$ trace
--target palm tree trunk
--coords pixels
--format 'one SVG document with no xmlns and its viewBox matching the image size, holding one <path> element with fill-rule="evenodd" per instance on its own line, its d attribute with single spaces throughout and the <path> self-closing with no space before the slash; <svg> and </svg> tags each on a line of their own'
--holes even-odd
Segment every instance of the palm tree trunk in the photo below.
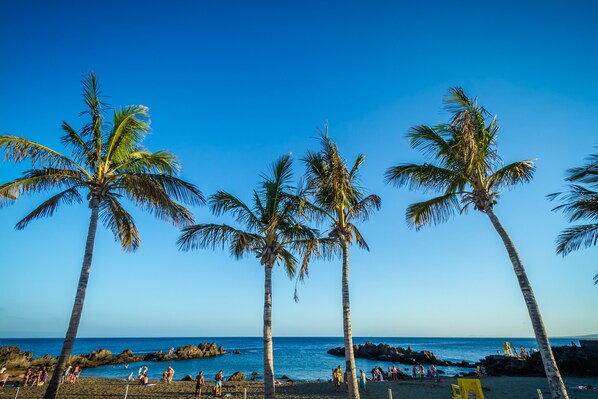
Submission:
<svg viewBox="0 0 598 399">
<path fill-rule="evenodd" d="M 526 303 L 536 338 L 553 399 L 568 399 L 568 395 L 559 371 L 549 342 L 535 297 L 524 268 L 516 249 L 508 234 L 490 207 L 486 212 L 496 230 L 503 241 L 511 261 L 521 289 L 524 299 Z"/>
<path fill-rule="evenodd" d="M 264 399 L 271 399 L 275 398 L 274 374 L 273 365 L 272 326 L 272 274 L 273 264 L 268 262 L 264 265 L 265 271 L 264 311 L 263 324 L 264 359 Z"/>
<path fill-rule="evenodd" d="M 69 325 L 58 361 L 53 373 L 47 389 L 44 395 L 44 399 L 56 399 L 61 377 L 66 366 L 70 358 L 75 340 L 82 312 L 92 261 L 93 251 L 98 219 L 99 207 L 99 200 L 94 197 L 91 201 L 90 206 L 92 210 L 90 220 L 86 244 L 84 257 L 75 299 Z"/>
<path fill-rule="evenodd" d="M 349 284 L 349 244 L 347 240 L 342 240 L 343 261 L 342 270 L 342 290 L 343 312 L 343 319 L 344 341 L 345 350 L 346 372 L 346 376 L 348 388 L 349 398 L 354 399 L 360 399 L 355 370 L 355 363 L 353 346 L 351 320 L 350 315 Z"/>
</svg>

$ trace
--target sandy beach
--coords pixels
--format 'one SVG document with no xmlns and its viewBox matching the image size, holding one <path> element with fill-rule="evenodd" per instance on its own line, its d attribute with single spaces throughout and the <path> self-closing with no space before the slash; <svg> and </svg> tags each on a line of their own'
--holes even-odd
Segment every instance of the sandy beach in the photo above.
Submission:
<svg viewBox="0 0 598 399">
<path fill-rule="evenodd" d="M 452 378 L 447 378 L 441 383 L 410 381 L 368 383 L 368 392 L 361 397 L 378 398 L 387 398 L 390 387 L 394 399 L 446 399 L 451 397 L 450 384 L 457 381 Z M 538 399 L 536 390 L 540 387 L 545 399 L 550 398 L 547 381 L 544 377 L 486 377 L 482 379 L 485 399 Z M 58 398 L 124 398 L 127 382 L 109 379 L 81 378 L 78 383 L 60 386 Z M 283 399 L 307 399 L 346 398 L 346 392 L 334 392 L 332 383 L 324 382 L 298 382 L 279 385 L 276 389 L 277 397 Z M 157 382 L 155 385 L 146 387 L 133 384 L 129 384 L 128 399 L 148 399 L 152 398 L 189 399 L 194 398 L 194 382 L 179 382 L 169 384 Z M 264 397 L 262 383 L 224 383 L 223 397 L 243 398 L 244 390 L 247 389 L 247 398 L 256 399 Z M 565 378 L 570 399 L 581 399 L 598 398 L 598 391 L 578 390 L 576 386 L 589 385 L 598 386 L 598 378 Z M 43 397 L 44 387 L 29 387 L 19 390 L 18 399 L 39 399 Z M 6 388 L 0 395 L 5 398 L 14 398 L 17 388 Z M 207 382 L 207 391 L 201 397 L 213 398 L 211 391 L 214 382 Z"/>
</svg>

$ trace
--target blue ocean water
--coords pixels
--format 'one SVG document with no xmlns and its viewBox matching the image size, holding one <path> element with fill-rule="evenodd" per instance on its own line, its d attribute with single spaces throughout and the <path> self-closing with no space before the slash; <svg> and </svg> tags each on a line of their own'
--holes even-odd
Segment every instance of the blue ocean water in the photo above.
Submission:
<svg viewBox="0 0 598 399">
<path fill-rule="evenodd" d="M 249 377 L 254 370 L 263 375 L 263 345 L 261 337 L 210 337 L 184 338 L 78 338 L 75 344 L 73 354 L 88 353 L 101 348 L 110 350 L 113 354 L 117 354 L 128 348 L 139 354 L 152 353 L 161 350 L 168 353 L 169 348 L 191 344 L 196 345 L 203 342 L 216 342 L 218 346 L 223 346 L 229 352 L 222 356 L 212 358 L 167 362 L 149 362 L 131 363 L 126 370 L 123 365 L 107 366 L 84 370 L 81 376 L 116 378 L 126 378 L 131 371 L 136 377 L 138 368 L 144 365 L 148 366 L 150 379 L 158 379 L 169 364 L 175 369 L 175 379 L 180 379 L 188 374 L 195 376 L 201 369 L 210 381 L 218 371 L 222 369 L 226 377 L 237 371 L 241 371 Z M 284 375 L 294 380 L 311 381 L 319 379 L 328 380 L 332 368 L 340 365 L 344 368 L 344 358 L 336 357 L 326 353 L 328 349 L 343 346 L 343 337 L 275 337 L 273 341 L 274 353 L 274 367 L 276 379 Z M 502 350 L 503 342 L 509 341 L 512 347 L 538 348 L 534 339 L 530 338 L 402 338 L 380 337 L 354 337 L 354 344 L 363 344 L 368 340 L 376 344 L 383 343 L 394 346 L 409 347 L 417 351 L 426 350 L 432 351 L 438 358 L 455 362 L 463 360 L 474 362 Z M 0 339 L 0 346 L 17 345 L 24 351 L 32 351 L 36 357 L 48 354 L 56 357 L 61 350 L 62 339 L 52 338 Z M 386 369 L 392 366 L 391 362 L 356 359 L 357 369 L 362 369 L 368 373 L 377 365 Z M 570 345 L 572 340 L 578 343 L 576 339 L 566 338 L 551 339 L 552 346 Z M 453 375 L 461 371 L 472 371 L 451 367 L 438 367 L 448 375 Z M 231 354 L 234 349 L 239 350 L 241 354 Z M 396 366 L 410 370 L 410 366 Z"/>
</svg>

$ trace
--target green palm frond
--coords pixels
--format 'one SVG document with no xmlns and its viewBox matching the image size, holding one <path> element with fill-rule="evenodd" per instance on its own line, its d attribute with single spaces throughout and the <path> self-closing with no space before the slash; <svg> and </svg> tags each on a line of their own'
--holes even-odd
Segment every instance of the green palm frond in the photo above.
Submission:
<svg viewBox="0 0 598 399">
<path fill-rule="evenodd" d="M 447 141 L 450 137 L 445 137 L 446 129 L 442 128 L 442 126 L 435 127 L 431 127 L 424 125 L 419 125 L 410 129 L 407 135 L 409 141 L 412 148 L 422 152 L 425 156 L 448 157 L 453 150 L 452 146 Z"/>
<path fill-rule="evenodd" d="M 173 199 L 172 190 L 168 191 L 162 183 L 165 179 L 161 179 L 155 178 L 161 175 L 132 174 L 127 174 L 119 176 L 115 189 L 119 189 L 135 204 L 145 211 L 150 213 L 160 220 L 168 222 L 178 227 L 193 223 L 194 218 L 191 212 Z M 179 198 L 182 195 L 178 193 Z"/>
<path fill-rule="evenodd" d="M 349 209 L 347 214 L 349 220 L 359 220 L 363 222 L 367 221 L 371 215 L 373 211 L 378 211 L 381 207 L 381 200 L 379 196 L 375 195 L 369 195 L 353 205 L 352 209 Z"/>
<path fill-rule="evenodd" d="M 89 138 L 90 142 L 94 143 L 89 147 L 94 149 L 95 153 L 94 159 L 98 160 L 101 159 L 103 154 L 103 139 L 104 123 L 103 116 L 106 106 L 101 99 L 101 92 L 95 74 L 92 72 L 82 80 L 83 88 L 83 98 L 87 108 L 79 114 L 80 116 L 87 115 L 92 119 L 81 129 L 81 136 L 85 138 Z"/>
<path fill-rule="evenodd" d="M 148 119 L 147 107 L 141 106 L 127 106 L 114 112 L 113 121 L 113 127 L 107 140 L 105 160 L 109 162 L 113 162 L 118 165 L 129 160 L 130 154 L 137 151 L 139 143 L 143 140 L 146 134 L 150 132 L 150 125 Z"/>
<path fill-rule="evenodd" d="M 113 170 L 116 172 L 141 173 L 153 173 L 160 174 L 175 175 L 179 172 L 180 166 L 178 163 L 177 158 L 171 153 L 164 151 L 159 151 L 152 153 L 148 151 L 134 151 L 129 154 L 128 158 L 122 160 L 122 163 L 113 166 Z"/>
<path fill-rule="evenodd" d="M 347 226 L 350 232 L 352 237 L 354 237 L 355 241 L 359 247 L 366 250 L 367 251 L 369 251 L 369 247 L 367 243 L 361 233 L 355 225 L 351 223 L 348 223 Z"/>
<path fill-rule="evenodd" d="M 215 249 L 219 247 L 225 248 L 228 243 L 232 255 L 239 259 L 249 252 L 253 252 L 256 248 L 260 246 L 261 238 L 257 235 L 237 229 L 227 225 L 211 224 L 197 224 L 183 228 L 182 233 L 177 242 L 179 249 L 186 251 L 198 249 Z"/>
<path fill-rule="evenodd" d="M 584 219 L 591 221 L 595 221 L 598 220 L 598 192 L 586 188 L 580 185 L 569 185 L 567 192 L 561 193 L 555 193 L 548 196 L 549 200 L 561 199 L 562 204 L 554 208 L 553 211 L 561 211 L 568 216 L 570 222 L 573 222 Z"/>
<path fill-rule="evenodd" d="M 61 139 L 62 144 L 71 149 L 74 158 L 77 163 L 86 166 L 89 171 L 93 169 L 97 162 L 96 155 L 90 145 L 93 145 L 93 142 L 85 141 L 67 122 L 63 121 L 61 126 L 65 134 Z"/>
<path fill-rule="evenodd" d="M 28 170 L 24 172 L 23 177 L 18 178 L 11 182 L 3 184 L 0 188 L 0 196 L 5 196 L 17 198 L 23 195 L 30 194 L 41 193 L 58 189 L 63 189 L 70 186 L 77 185 L 84 185 L 85 181 L 77 171 L 49 168 Z"/>
<path fill-rule="evenodd" d="M 596 154 L 592 154 L 587 158 L 588 162 L 582 167 L 572 168 L 567 171 L 566 181 L 588 184 L 592 186 L 598 184 L 598 153 Z"/>
<path fill-rule="evenodd" d="M 412 190 L 421 190 L 426 193 L 430 191 L 437 192 L 447 190 L 449 186 L 456 184 L 461 186 L 466 184 L 466 180 L 460 175 L 452 170 L 439 167 L 428 163 L 420 164 L 403 164 L 388 168 L 385 174 L 386 182 L 392 184 L 397 187 L 405 186 Z"/>
<path fill-rule="evenodd" d="M 293 254 L 283 246 L 278 253 L 278 263 L 282 263 L 281 264 L 290 279 L 293 279 L 295 275 L 297 260 Z"/>
<path fill-rule="evenodd" d="M 249 230 L 254 230 L 260 227 L 260 220 L 256 214 L 242 201 L 237 197 L 229 193 L 222 191 L 218 191 L 209 198 L 209 204 L 213 214 L 219 216 L 228 213 L 232 215 L 237 222 L 246 225 Z M 254 191 L 254 202 L 257 207 L 257 214 L 260 215 L 264 212 L 258 193 Z"/>
<path fill-rule="evenodd" d="M 61 154 L 45 146 L 18 136 L 0 136 L 0 148 L 4 147 L 5 159 L 20 163 L 26 159 L 30 159 L 33 165 L 39 165 L 52 168 L 77 169 L 83 169 L 75 162 Z"/>
<path fill-rule="evenodd" d="M 435 225 L 443 223 L 460 211 L 460 205 L 458 195 L 454 193 L 450 193 L 429 200 L 409 205 L 407 209 L 407 222 L 410 227 L 414 227 L 418 230 L 425 225 Z"/>
<path fill-rule="evenodd" d="M 598 224 L 588 224 L 586 225 L 581 225 L 567 228 L 559 234 L 556 241 L 557 245 L 556 253 L 565 256 L 568 254 L 581 248 L 587 248 L 594 246 L 598 243 Z"/>
<path fill-rule="evenodd" d="M 49 199 L 45 201 L 16 224 L 16 229 L 20 230 L 25 228 L 32 220 L 52 216 L 59 205 L 64 204 L 69 205 L 83 202 L 82 199 L 78 191 L 79 187 L 75 186 L 67 189 L 53 196 Z"/>
<path fill-rule="evenodd" d="M 121 245 L 124 250 L 130 252 L 135 251 L 141 244 L 140 235 L 133 218 L 122 206 L 114 196 L 111 196 L 100 203 L 100 218 L 104 226 L 110 230 L 111 230 L 115 237 L 120 240 Z"/>
<path fill-rule="evenodd" d="M 534 160 L 524 160 L 509 164 L 496 171 L 488 178 L 489 182 L 488 186 L 497 189 L 503 187 L 511 187 L 518 184 L 530 182 L 532 180 L 535 169 Z"/>
</svg>

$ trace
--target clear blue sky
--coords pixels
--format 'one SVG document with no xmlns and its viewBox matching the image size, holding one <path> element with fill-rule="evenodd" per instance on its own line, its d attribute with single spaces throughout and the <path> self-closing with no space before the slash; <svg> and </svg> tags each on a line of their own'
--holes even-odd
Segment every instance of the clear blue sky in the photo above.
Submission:
<svg viewBox="0 0 598 399">
<path fill-rule="evenodd" d="M 153 134 L 145 142 L 151 150 L 166 149 L 178 155 L 183 165 L 182 177 L 196 184 L 206 195 L 225 189 L 247 200 L 261 173 L 280 155 L 293 152 L 297 177 L 304 171 L 299 159 L 309 149 L 318 149 L 314 130 L 330 120 L 331 134 L 347 159 L 366 153 L 362 184 L 382 197 L 383 209 L 361 228 L 372 249 L 369 253 L 355 249 L 351 251 L 351 302 L 355 336 L 532 336 L 531 324 L 510 263 L 500 240 L 484 214 L 469 213 L 440 226 L 416 232 L 406 227 L 405 206 L 427 196 L 384 185 L 383 172 L 392 164 L 423 161 L 403 137 L 412 125 L 446 122 L 441 100 L 449 87 L 460 85 L 500 118 L 499 150 L 506 162 L 538 157 L 535 180 L 503 195 L 496 211 L 519 248 L 551 337 L 598 333 L 598 288 L 591 285 L 596 269 L 596 248 L 562 258 L 555 255 L 554 239 L 567 222 L 562 215 L 553 213 L 545 196 L 562 188 L 565 169 L 580 165 L 598 142 L 598 78 L 597 6 L 592 2 L 390 2 L 165 2 L 160 6 L 147 2 L 6 2 L 0 4 L 0 133 L 21 135 L 59 149 L 60 121 L 82 126 L 81 77 L 94 70 L 111 105 L 145 104 L 151 110 Z M 134 254 L 124 254 L 109 232 L 100 228 L 79 336 L 260 336 L 262 331 L 263 271 L 254 258 L 236 261 L 223 251 L 177 252 L 177 230 L 133 209 L 142 237 L 142 247 Z M 46 198 L 36 195 L 0 211 L 0 337 L 60 337 L 65 333 L 81 264 L 89 211 L 84 205 L 61 209 L 50 219 L 34 222 L 24 231 L 15 231 L 14 224 Z M 274 277 L 274 335 L 342 336 L 340 261 L 314 263 L 309 280 L 300 287 L 301 302 L 293 303 L 293 284 L 279 268 Z M 1 163 L 0 182 L 16 177 L 24 168 Z M 198 221 L 215 221 L 205 206 L 193 209 Z"/>
</svg>

